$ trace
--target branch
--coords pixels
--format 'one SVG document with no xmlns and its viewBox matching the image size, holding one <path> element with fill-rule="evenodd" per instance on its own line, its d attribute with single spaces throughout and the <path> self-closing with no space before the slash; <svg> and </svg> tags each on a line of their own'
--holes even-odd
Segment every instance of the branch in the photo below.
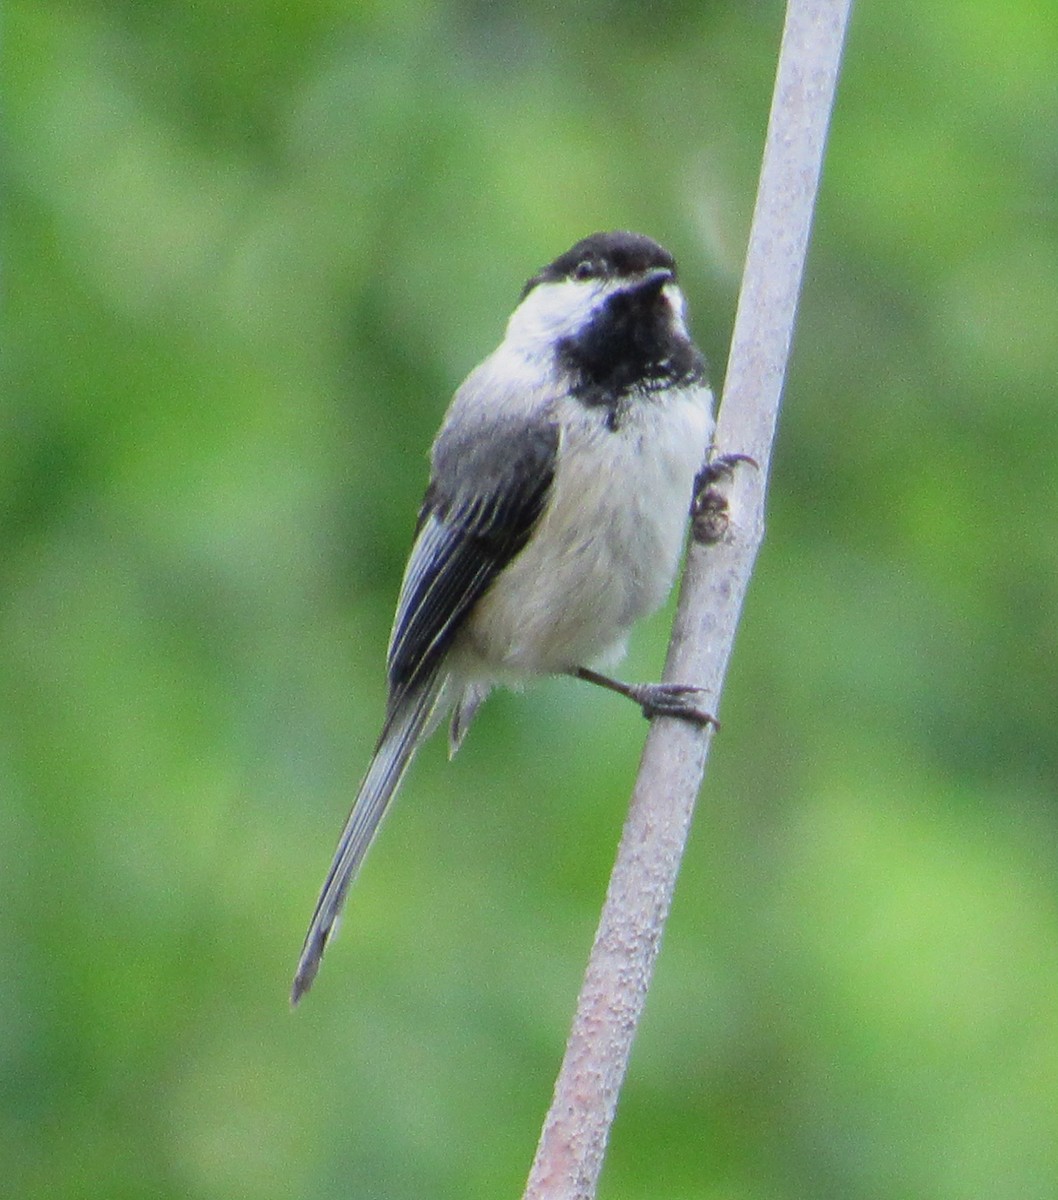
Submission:
<svg viewBox="0 0 1058 1200">
<path fill-rule="evenodd" d="M 766 480 L 850 0 L 789 0 L 755 209 L 715 441 L 717 455 L 749 454 L 760 467 L 739 466 L 727 491 L 726 529 L 716 544 L 691 544 L 665 670 L 666 680 L 697 681 L 706 693 L 706 707 L 716 711 L 745 593 L 764 531 Z M 705 765 L 712 730 L 677 720 L 658 720 L 651 727 L 566 1050 L 523 1200 L 592 1200 L 636 1028 L 643 1009 Z"/>
</svg>

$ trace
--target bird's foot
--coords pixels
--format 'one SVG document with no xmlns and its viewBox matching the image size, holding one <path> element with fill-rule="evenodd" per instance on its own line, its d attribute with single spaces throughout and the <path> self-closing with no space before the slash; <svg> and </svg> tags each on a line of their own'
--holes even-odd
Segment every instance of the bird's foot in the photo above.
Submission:
<svg viewBox="0 0 1058 1200">
<path fill-rule="evenodd" d="M 571 672 L 576 677 L 620 694 L 638 704 L 648 719 L 664 716 L 681 718 L 699 726 L 711 725 L 717 730 L 720 726 L 716 718 L 695 701 L 705 696 L 705 690 L 694 685 L 676 683 L 662 683 L 628 684 L 587 668 L 578 668 Z"/>
<path fill-rule="evenodd" d="M 715 729 L 720 729 L 718 720 L 701 705 L 706 691 L 694 685 L 676 683 L 630 684 L 630 697 L 639 703 L 647 720 L 663 716 L 680 718 L 702 727 L 710 725 Z"/>
<path fill-rule="evenodd" d="M 691 511 L 694 540 L 708 544 L 714 544 L 722 540 L 728 529 L 728 502 L 726 497 L 716 485 L 731 478 L 737 465 L 745 463 L 759 469 L 759 465 L 752 457 L 742 454 L 728 454 L 711 459 L 698 473 L 695 479 Z"/>
</svg>

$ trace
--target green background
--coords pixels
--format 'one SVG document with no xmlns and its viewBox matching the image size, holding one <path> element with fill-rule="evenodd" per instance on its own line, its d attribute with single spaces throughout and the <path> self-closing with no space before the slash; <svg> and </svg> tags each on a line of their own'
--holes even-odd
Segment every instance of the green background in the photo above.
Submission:
<svg viewBox="0 0 1058 1200">
<path fill-rule="evenodd" d="M 556 1070 L 646 726 L 630 704 L 561 680 L 492 699 L 451 766 L 439 739 L 424 751 L 354 893 L 343 931 L 310 998 L 292 1015 L 286 993 L 308 914 L 380 719 L 385 638 L 436 426 L 455 384 L 498 340 L 525 277 L 588 231 L 625 226 L 653 234 L 679 256 L 696 334 L 721 381 L 777 52 L 778 3 L 223 2 L 13 3 L 5 27 L 3 393 L 0 426 L 0 1164 L 10 1196 L 253 1200 L 273 1197 L 486 1198 L 519 1195 Z M 1058 9 L 1048 0 L 863 0 L 853 17 L 774 464 L 768 535 L 746 607 L 689 853 L 612 1141 L 600 1196 L 633 1200 L 1048 1200 L 1058 1194 L 1058 420 Z M 657 677 L 669 618 L 663 613 L 635 637 L 625 677 Z"/>
</svg>

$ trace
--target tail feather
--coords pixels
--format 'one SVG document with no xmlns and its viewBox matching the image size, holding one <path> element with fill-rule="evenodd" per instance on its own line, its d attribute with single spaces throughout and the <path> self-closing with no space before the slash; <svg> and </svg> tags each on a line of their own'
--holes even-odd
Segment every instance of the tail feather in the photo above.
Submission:
<svg viewBox="0 0 1058 1200">
<path fill-rule="evenodd" d="M 356 875 L 391 800 L 398 789 L 420 743 L 433 726 L 431 722 L 443 691 L 443 682 L 428 681 L 425 686 L 400 699 L 388 715 L 368 769 L 341 834 L 330 869 L 323 886 L 308 930 L 292 985 L 291 1002 L 295 1006 L 312 985 L 327 943 L 335 928 L 349 887 Z"/>
</svg>

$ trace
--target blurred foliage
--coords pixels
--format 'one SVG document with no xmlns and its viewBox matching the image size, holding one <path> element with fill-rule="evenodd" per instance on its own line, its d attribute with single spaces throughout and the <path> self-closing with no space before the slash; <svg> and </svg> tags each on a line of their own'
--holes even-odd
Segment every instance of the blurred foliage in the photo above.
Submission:
<svg viewBox="0 0 1058 1200">
<path fill-rule="evenodd" d="M 381 714 L 383 647 L 434 429 L 456 382 L 495 344 L 525 276 L 593 228 L 634 227 L 656 236 L 680 256 L 699 340 L 722 374 L 782 19 L 777 2 L 395 3 L 12 3 L 6 8 L 5 331 L 0 441 L 0 1160 L 12 1196 L 39 1198 L 497 1197 L 519 1195 L 545 1109 L 645 730 L 632 707 L 564 681 L 492 699 L 455 764 L 428 746 L 372 855 L 315 992 L 293 1017 L 285 995 L 304 925 Z M 738 1200 L 1044 1200 L 1058 1194 L 1058 536 L 1058 206 L 1058 8 L 1044 0 L 877 0 L 854 14 L 777 450 L 769 530 L 740 635 L 696 830 L 611 1146 L 602 1197 Z M 656 676 L 668 626 L 662 615 L 636 638 L 626 675 Z"/>
</svg>

